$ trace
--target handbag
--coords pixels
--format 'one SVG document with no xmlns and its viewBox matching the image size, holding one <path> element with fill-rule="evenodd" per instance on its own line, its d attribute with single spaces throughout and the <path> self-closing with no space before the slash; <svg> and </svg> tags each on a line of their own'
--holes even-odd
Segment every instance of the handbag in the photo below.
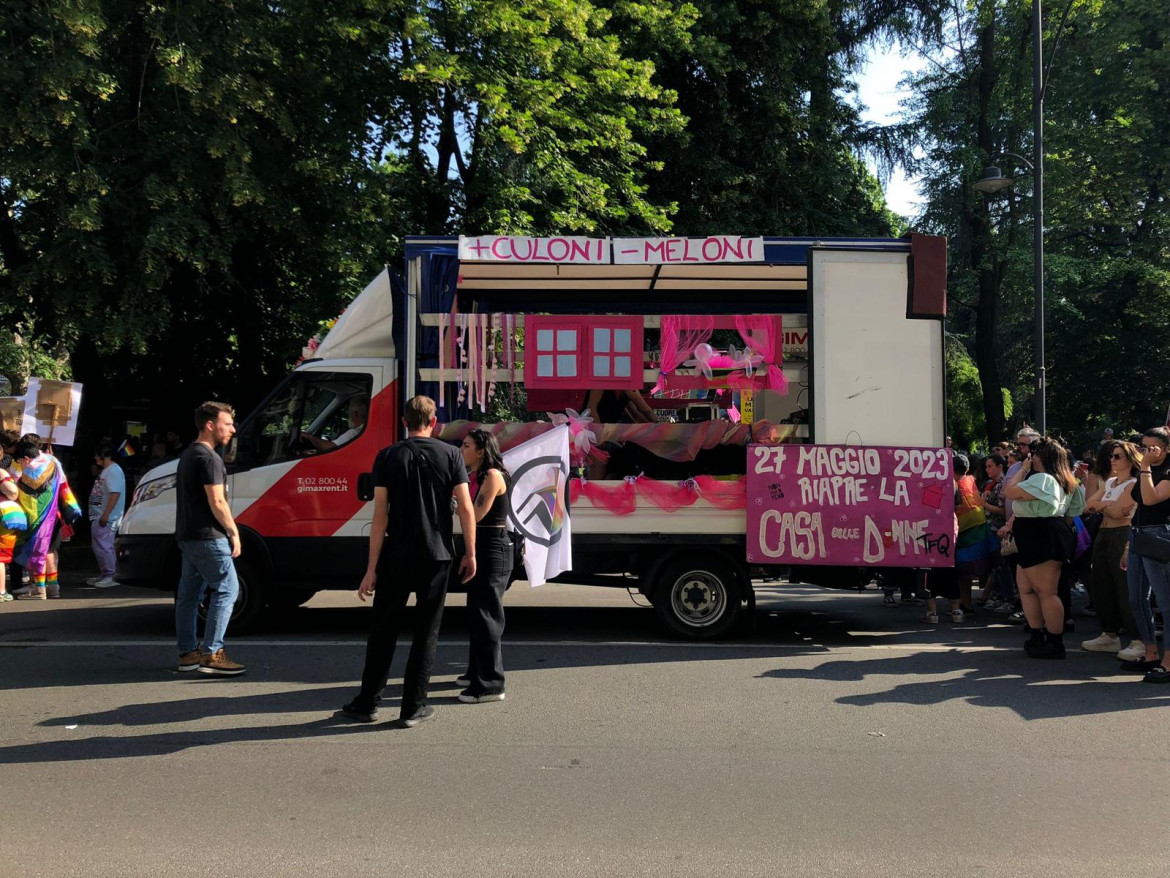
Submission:
<svg viewBox="0 0 1170 878">
<path fill-rule="evenodd" d="M 1170 561 L 1170 524 L 1159 524 L 1132 528 L 1132 549 L 1134 553 L 1165 563 Z"/>
<path fill-rule="evenodd" d="M 1014 539 L 1014 535 L 1009 531 L 1002 539 L 1000 547 L 1000 555 L 1004 557 L 1015 554 L 1019 551 Z"/>
</svg>

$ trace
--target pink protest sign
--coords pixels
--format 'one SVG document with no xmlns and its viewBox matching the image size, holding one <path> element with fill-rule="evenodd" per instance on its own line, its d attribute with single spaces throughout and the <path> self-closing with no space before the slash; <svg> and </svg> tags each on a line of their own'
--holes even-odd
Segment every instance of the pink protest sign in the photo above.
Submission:
<svg viewBox="0 0 1170 878">
<path fill-rule="evenodd" d="M 944 449 L 803 445 L 749 446 L 747 481 L 747 561 L 756 564 L 813 564 L 853 566 L 953 567 L 953 550 L 957 529 L 950 450 Z"/>
</svg>

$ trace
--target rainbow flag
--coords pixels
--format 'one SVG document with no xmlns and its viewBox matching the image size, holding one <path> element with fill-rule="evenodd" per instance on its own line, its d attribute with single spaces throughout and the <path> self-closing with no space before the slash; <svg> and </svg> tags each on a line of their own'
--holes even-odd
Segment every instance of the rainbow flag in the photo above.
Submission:
<svg viewBox="0 0 1170 878">
<path fill-rule="evenodd" d="M 129 442 L 129 440 L 124 440 L 117 450 L 117 453 L 126 458 L 134 457 L 136 453 L 133 447 Z"/>
</svg>

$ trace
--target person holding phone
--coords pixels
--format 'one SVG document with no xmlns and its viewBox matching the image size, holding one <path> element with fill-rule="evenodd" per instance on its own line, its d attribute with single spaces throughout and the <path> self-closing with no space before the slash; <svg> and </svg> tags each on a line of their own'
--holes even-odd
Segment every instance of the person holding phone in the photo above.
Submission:
<svg viewBox="0 0 1170 878">
<path fill-rule="evenodd" d="M 1150 601 L 1151 590 L 1164 614 L 1170 609 L 1170 564 L 1141 554 L 1133 549 L 1133 531 L 1121 563 L 1127 574 L 1129 598 L 1139 637 L 1146 651 L 1142 659 L 1125 661 L 1123 668 L 1147 671 L 1143 681 L 1151 683 L 1170 683 L 1170 651 L 1166 651 L 1159 663 L 1154 622 Z M 1167 458 L 1167 449 L 1170 445 L 1170 429 L 1159 427 L 1144 431 L 1141 438 L 1141 456 L 1136 481 L 1130 494 L 1136 503 L 1132 529 L 1170 523 L 1170 462 Z"/>
<path fill-rule="evenodd" d="M 1075 533 L 1064 520 L 1078 486 L 1070 467 L 1067 452 L 1056 440 L 1042 437 L 1030 443 L 1028 455 L 1017 472 L 1009 478 L 1004 491 L 1005 498 L 1012 501 L 1013 532 L 1018 551 L 1017 581 L 1022 607 L 1030 629 L 1030 636 L 1024 647 L 1028 657 L 1040 659 L 1065 659 L 1064 635 L 1065 609 L 1058 593 L 1062 565 L 1072 560 L 1076 544 Z"/>
</svg>

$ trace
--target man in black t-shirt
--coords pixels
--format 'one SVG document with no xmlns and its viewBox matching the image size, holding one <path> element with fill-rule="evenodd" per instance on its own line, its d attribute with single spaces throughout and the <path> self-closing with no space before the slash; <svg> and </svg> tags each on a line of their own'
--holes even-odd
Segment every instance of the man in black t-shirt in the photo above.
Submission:
<svg viewBox="0 0 1170 878">
<path fill-rule="evenodd" d="M 434 401 L 419 395 L 407 402 L 403 419 L 408 438 L 381 451 L 374 462 L 374 514 L 370 537 L 368 567 L 357 594 L 361 601 L 373 594 L 374 617 L 369 632 L 360 693 L 340 710 L 341 715 L 362 722 L 373 722 L 377 716 L 376 703 L 387 683 L 403 611 L 410 593 L 416 593 L 415 630 L 404 677 L 399 724 L 409 728 L 433 717 L 435 709 L 426 703 L 427 688 L 435 655 L 450 566 L 455 554 L 452 536 L 451 502 L 454 498 L 466 549 L 458 568 L 464 583 L 475 576 L 475 522 L 463 459 L 458 449 L 430 437 L 436 422 Z"/>
<path fill-rule="evenodd" d="M 176 475 L 176 537 L 182 556 L 182 572 L 176 595 L 176 624 L 180 672 L 196 671 L 213 676 L 235 676 L 245 672 L 245 666 L 228 659 L 223 648 L 224 636 L 238 592 L 238 580 L 233 561 L 241 552 L 240 537 L 226 497 L 226 469 L 215 449 L 228 443 L 235 432 L 233 412 L 230 406 L 217 402 L 206 402 L 195 410 L 195 423 L 199 433 L 197 439 L 181 454 Z M 205 590 L 209 599 L 204 641 L 201 649 L 197 641 L 198 606 Z"/>
</svg>

